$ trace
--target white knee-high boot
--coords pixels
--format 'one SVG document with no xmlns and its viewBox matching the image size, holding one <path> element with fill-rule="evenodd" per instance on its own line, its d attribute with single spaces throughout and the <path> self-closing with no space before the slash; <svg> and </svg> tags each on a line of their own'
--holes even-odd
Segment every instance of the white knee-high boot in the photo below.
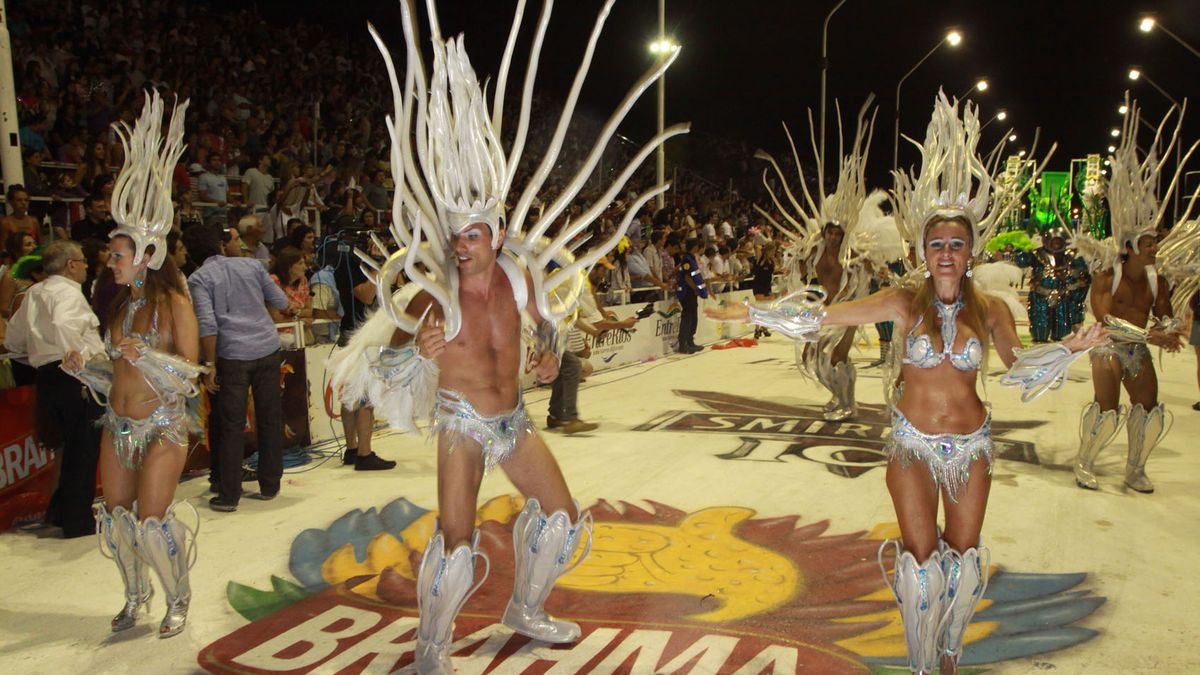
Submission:
<svg viewBox="0 0 1200 675">
<path fill-rule="evenodd" d="M 885 581 L 892 589 L 901 613 L 910 670 L 914 673 L 929 674 L 934 672 L 939 663 L 938 630 L 943 614 L 945 590 L 945 577 L 942 566 L 942 554 L 935 550 L 925 562 L 918 563 L 912 553 L 901 550 L 899 542 L 889 540 L 880 545 L 878 559 Z M 883 563 L 883 553 L 890 544 L 896 551 L 894 574 L 890 579 Z"/>
<path fill-rule="evenodd" d="M 1080 487 L 1093 490 L 1098 489 L 1098 483 L 1093 471 L 1094 463 L 1100 451 L 1112 441 L 1116 434 L 1126 413 L 1125 407 L 1121 406 L 1115 410 L 1102 411 L 1098 402 L 1092 401 L 1082 411 L 1079 431 L 1080 443 L 1074 466 L 1075 481 Z"/>
<path fill-rule="evenodd" d="M 943 541 L 939 541 L 942 567 L 946 583 L 943 616 L 939 629 L 938 650 L 941 655 L 952 658 L 956 664 L 961 655 L 966 630 L 975 613 L 979 602 L 987 588 L 990 563 L 990 549 L 980 545 L 959 553 Z"/>
<path fill-rule="evenodd" d="M 461 544 L 448 554 L 445 550 L 444 538 L 440 529 L 428 542 L 418 571 L 417 590 L 419 617 L 415 665 L 420 675 L 452 675 L 454 670 L 450 657 L 450 646 L 453 641 L 454 620 L 466 601 L 485 581 L 490 570 L 490 562 L 486 554 L 479 550 L 479 530 L 474 531 L 470 544 Z M 482 559 L 484 566 L 483 576 L 475 583 L 476 558 Z"/>
<path fill-rule="evenodd" d="M 1146 475 L 1144 469 L 1150 454 L 1166 434 L 1170 426 L 1167 422 L 1165 406 L 1161 403 L 1147 411 L 1138 403 L 1131 408 L 1126 424 L 1128 435 L 1128 453 L 1125 484 L 1133 490 L 1144 493 L 1151 493 L 1155 490 L 1153 484 Z"/>
<path fill-rule="evenodd" d="M 167 611 L 159 626 L 159 638 L 166 638 L 179 634 L 185 628 L 191 596 L 189 576 L 190 570 L 195 563 L 197 552 L 195 539 L 198 532 L 186 526 L 178 517 L 175 511 L 182 502 L 177 502 L 169 507 L 162 519 L 151 517 L 145 519 L 138 529 L 138 549 L 158 576 L 167 599 Z"/>
<path fill-rule="evenodd" d="M 129 629 L 135 625 L 138 613 L 143 609 L 148 610 L 153 591 L 146 566 L 137 552 L 137 538 L 138 524 L 134 513 L 118 505 L 109 513 L 103 505 L 97 504 L 94 508 L 97 524 L 98 544 L 102 555 L 114 561 L 121 575 L 124 586 L 125 603 L 123 608 L 111 621 L 112 632 L 117 632 Z"/>
<path fill-rule="evenodd" d="M 538 640 L 554 643 L 567 643 L 576 641 L 582 633 L 577 624 L 549 616 L 543 609 L 543 605 L 558 578 L 580 564 L 590 552 L 592 533 L 592 521 L 589 513 L 581 513 L 574 524 L 565 510 L 558 510 L 548 516 L 542 513 L 537 499 L 529 499 L 515 523 L 513 533 L 515 565 L 513 593 L 501 621 L 515 631 Z M 567 567 L 586 533 L 586 547 L 573 566 Z"/>
</svg>

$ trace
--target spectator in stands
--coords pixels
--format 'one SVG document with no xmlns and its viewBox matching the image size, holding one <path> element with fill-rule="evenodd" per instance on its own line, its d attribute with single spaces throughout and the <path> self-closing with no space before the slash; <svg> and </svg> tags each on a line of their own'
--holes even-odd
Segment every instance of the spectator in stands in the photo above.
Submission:
<svg viewBox="0 0 1200 675">
<path fill-rule="evenodd" d="M 257 164 L 246 171 L 242 177 L 242 189 L 246 206 L 251 209 L 251 214 L 263 216 L 268 210 L 269 206 L 268 199 L 275 189 L 275 179 L 270 174 L 271 156 L 263 152 L 258 158 Z M 264 243 L 270 244 L 274 242 L 274 237 L 268 231 L 264 237 Z"/>
<path fill-rule="evenodd" d="M 776 248 L 774 242 L 769 242 L 763 246 L 759 255 L 751 259 L 751 274 L 753 278 L 751 287 L 756 300 L 763 301 L 770 299 L 773 294 L 773 278 L 776 267 Z M 754 338 L 771 336 L 770 330 L 756 326 Z"/>
<path fill-rule="evenodd" d="M 304 254 L 297 248 L 288 246 L 281 250 L 275 257 L 275 261 L 271 268 L 270 278 L 281 288 L 288 299 L 289 306 L 298 308 L 298 313 L 294 317 L 285 317 L 280 310 L 271 310 L 272 319 L 277 323 L 287 322 L 291 318 L 298 318 L 305 322 L 305 344 L 313 341 L 311 327 L 314 316 L 309 285 L 306 274 L 307 270 Z M 280 328 L 279 332 L 285 347 L 296 346 L 295 336 L 293 328 Z"/>
<path fill-rule="evenodd" d="M 238 231 L 241 242 L 242 256 L 259 260 L 265 267 L 270 265 L 271 256 L 270 251 L 262 240 L 264 233 L 261 216 L 245 215 L 240 218 L 238 224 Z"/>
<path fill-rule="evenodd" d="M 84 154 L 82 163 L 77 168 L 71 182 L 86 193 L 97 192 L 95 182 L 98 178 L 109 177 L 113 176 L 113 169 L 109 164 L 108 143 L 97 137 L 87 148 Z"/>
<path fill-rule="evenodd" d="M 87 536 L 95 533 L 95 521 L 92 513 L 100 438 L 95 425 L 101 411 L 79 382 L 60 368 L 62 358 L 70 351 L 80 352 L 85 360 L 105 351 L 98 332 L 99 321 L 84 298 L 80 286 L 87 273 L 87 265 L 79 244 L 71 241 L 55 241 L 43 251 L 42 262 L 47 278 L 29 288 L 28 297 L 8 323 L 5 346 L 9 351 L 26 354 L 30 366 L 36 368 L 37 411 L 36 424 L 39 441 L 47 447 L 62 451 L 60 482 L 48 510 L 48 521 L 62 526 L 64 538 Z"/>
<path fill-rule="evenodd" d="M 664 273 L 664 252 L 666 236 L 666 229 L 655 229 L 649 237 L 649 242 L 642 250 L 643 257 L 652 276 L 664 283 L 669 283 L 670 277 Z"/>
<path fill-rule="evenodd" d="M 632 289 L 631 300 L 635 302 L 651 302 L 662 298 L 662 291 L 670 288 L 662 279 L 653 273 L 645 256 L 635 247 L 631 247 L 626 252 L 626 258 Z M 661 268 L 661 261 L 655 253 L 654 257 Z"/>
<path fill-rule="evenodd" d="M 27 280 L 19 279 L 14 276 L 18 262 L 23 258 L 32 254 L 36 248 L 36 242 L 32 236 L 23 232 L 15 232 L 5 237 L 5 252 L 10 262 L 0 267 L 0 319 L 9 319 L 16 308 L 16 297 L 32 284 Z"/>
<path fill-rule="evenodd" d="M 698 316 L 698 298 L 708 298 L 705 280 L 697 259 L 702 243 L 699 239 L 688 239 L 685 245 L 684 252 L 679 255 L 677 266 L 678 271 L 676 295 L 682 307 L 677 348 L 678 352 L 688 354 L 702 351 L 703 347 L 696 345 L 694 339 Z"/>
<path fill-rule="evenodd" d="M 334 264 L 337 259 L 337 241 L 331 239 L 317 250 L 315 265 L 316 269 L 309 280 L 312 297 L 314 316 L 331 319 L 330 323 L 313 325 L 314 340 L 319 343 L 332 343 L 337 341 L 341 320 L 344 314 L 334 273 Z"/>
<path fill-rule="evenodd" d="M 386 211 L 391 209 L 391 198 L 385 186 L 386 174 L 382 169 L 376 169 L 372 174 L 371 181 L 364 186 L 364 196 L 370 208 L 380 211 Z"/>
<path fill-rule="evenodd" d="M 175 209 L 175 229 L 181 232 L 195 225 L 203 223 L 203 214 L 194 204 L 194 191 L 190 186 L 193 178 L 189 178 L 187 187 L 179 192 Z M 200 169 L 199 165 L 194 165 L 187 170 L 189 174 L 195 169 Z"/>
<path fill-rule="evenodd" d="M 42 169 L 42 163 L 45 159 L 47 151 L 41 151 L 23 148 L 24 166 L 23 171 L 26 190 L 33 196 L 49 196 L 54 186 L 45 175 Z"/>
<path fill-rule="evenodd" d="M 316 235 L 314 229 L 301 223 L 297 218 L 292 220 L 297 224 L 294 228 L 290 230 L 285 241 L 287 246 L 293 247 L 298 249 L 304 254 L 306 261 L 311 265 L 314 256 L 316 251 Z"/>
<path fill-rule="evenodd" d="M 109 255 L 108 243 L 97 239 L 88 239 L 81 242 L 81 248 L 87 264 L 87 275 L 81 286 L 85 298 L 91 303 L 96 282 L 101 273 L 106 269 Z"/>
<path fill-rule="evenodd" d="M 187 249 L 180 235 L 174 232 L 170 232 L 167 236 L 167 243 L 168 255 L 172 260 L 176 267 L 181 273 L 186 278 L 195 268 L 188 256 Z M 186 290 L 186 282 L 184 285 Z"/>
<path fill-rule="evenodd" d="M 95 194 L 84 199 L 85 217 L 71 225 L 70 233 L 73 240 L 81 242 L 90 239 L 98 240 L 107 243 L 108 235 L 116 226 L 115 222 L 110 218 L 109 200 L 101 195 Z"/>
<path fill-rule="evenodd" d="M 204 209 L 203 215 L 206 220 L 216 217 L 226 217 L 229 203 L 229 190 L 228 181 L 224 173 L 222 161 L 219 153 L 213 153 L 209 156 L 206 170 L 197 178 L 197 190 L 200 200 L 212 204 Z"/>
<path fill-rule="evenodd" d="M 39 241 L 39 224 L 37 218 L 29 214 L 30 197 L 24 186 L 20 184 L 14 184 L 6 191 L 6 199 L 11 212 L 0 219 L 0 240 L 5 240 L 11 235 L 18 232 L 32 236 L 35 241 Z"/>
<path fill-rule="evenodd" d="M 244 257 L 244 252 L 238 228 L 222 227 L 220 236 L 221 244 L 221 255 L 228 257 Z"/>
<path fill-rule="evenodd" d="M 259 491 L 257 498 L 271 500 L 279 493 L 282 474 L 282 406 L 279 382 L 281 361 L 279 336 L 267 308 L 268 303 L 293 318 L 299 310 L 271 280 L 264 266 L 254 259 L 222 256 L 218 233 L 213 227 L 198 227 L 188 231 L 185 241 L 192 258 L 200 267 L 187 279 L 197 316 L 202 356 L 206 364 L 216 365 L 204 378 L 206 390 L 218 393 L 213 408 L 216 424 L 210 481 L 219 493 L 208 502 L 214 511 L 230 512 L 236 510 L 241 494 L 242 466 L 248 390 L 253 390 L 257 442 Z"/>
</svg>

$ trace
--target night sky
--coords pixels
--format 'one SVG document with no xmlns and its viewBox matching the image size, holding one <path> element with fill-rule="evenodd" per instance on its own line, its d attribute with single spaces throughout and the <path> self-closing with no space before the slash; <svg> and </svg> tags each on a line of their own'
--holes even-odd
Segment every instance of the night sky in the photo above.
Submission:
<svg viewBox="0 0 1200 675">
<path fill-rule="evenodd" d="M 833 99 L 840 101 L 848 126 L 867 95 L 874 92 L 879 109 L 869 173 L 876 182 L 890 185 L 895 87 L 899 79 L 954 26 L 965 36 L 959 48 L 942 47 L 903 84 L 901 132 L 921 138 L 938 86 L 957 96 L 983 75 L 992 85 L 985 94 L 972 94 L 985 120 L 1003 107 L 1010 117 L 986 128 L 983 145 L 991 147 L 1011 125 L 1022 148 L 1040 126 L 1043 150 L 1055 141 L 1060 147 L 1048 169 L 1066 170 L 1068 160 L 1107 149 L 1110 128 L 1121 126 L 1116 109 L 1127 87 L 1155 124 L 1170 104 L 1146 82 L 1131 83 L 1125 73 L 1134 64 L 1178 100 L 1190 95 L 1200 75 L 1200 60 L 1159 30 L 1146 35 L 1137 29 L 1137 19 L 1146 11 L 1188 43 L 1200 47 L 1200 3 L 1194 0 L 1124 1 L 947 1 L 847 0 L 829 24 L 829 92 L 831 133 Z M 667 30 L 684 48 L 667 76 L 667 123 L 690 120 L 695 131 L 746 141 L 747 147 L 784 151 L 781 120 L 807 142 L 806 108 L 819 106 L 821 22 L 836 0 L 756 1 L 667 0 Z M 650 61 L 647 46 L 657 32 L 657 1 L 619 0 L 609 17 L 583 97 L 583 105 L 606 115 Z M 516 3 L 502 0 L 443 0 L 439 4 L 443 33 L 465 32 L 473 62 L 480 75 L 494 73 Z M 599 0 L 562 0 L 555 5 L 538 86 L 565 93 L 600 4 Z M 299 1 L 287 5 L 355 38 L 368 39 L 362 26 L 369 17 L 390 38 L 394 52 L 402 52 L 398 4 L 386 0 L 364 3 Z M 648 91 L 621 131 L 634 139 L 646 139 L 654 131 L 654 95 Z M 1200 110 L 1190 110 L 1185 128 L 1188 142 L 1200 138 Z M 526 38 L 541 3 L 531 0 L 526 11 Z M 901 165 L 915 161 L 916 153 L 901 142 Z"/>
</svg>

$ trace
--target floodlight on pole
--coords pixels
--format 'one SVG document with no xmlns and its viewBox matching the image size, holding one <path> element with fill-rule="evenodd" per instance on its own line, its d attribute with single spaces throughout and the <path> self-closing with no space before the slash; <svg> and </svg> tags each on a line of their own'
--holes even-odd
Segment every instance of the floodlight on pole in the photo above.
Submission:
<svg viewBox="0 0 1200 675">
<path fill-rule="evenodd" d="M 1007 118 L 1008 114 L 1005 110 L 1000 110 L 983 124 L 980 128 L 980 133 L 988 126 L 993 122 L 997 120 L 1003 121 Z"/>
<path fill-rule="evenodd" d="M 1008 136 L 1008 141 L 1010 142 L 1014 142 L 1017 140 L 1017 136 L 1014 132 Z"/>
<path fill-rule="evenodd" d="M 952 29 L 912 67 L 899 81 L 896 88 L 895 101 L 895 121 L 893 163 L 893 170 L 898 169 L 898 155 L 900 131 L 900 96 L 901 88 L 905 80 L 910 76 L 930 57 L 946 43 L 955 48 L 962 42 L 963 36 L 959 31 Z"/>
<path fill-rule="evenodd" d="M 1112 153 L 1116 152 L 1116 146 L 1112 145 L 1110 145 L 1106 148 L 1109 153 Z"/>
<path fill-rule="evenodd" d="M 1137 81 L 1141 76 L 1141 71 L 1139 68 L 1133 67 L 1128 70 L 1127 77 L 1132 81 Z"/>
<path fill-rule="evenodd" d="M 1018 157 L 1022 157 L 1023 158 L 1027 153 L 1025 152 L 1027 151 L 1023 149 L 1018 152 Z"/>
<path fill-rule="evenodd" d="M 667 37 L 665 17 L 666 0 L 658 0 L 658 37 L 650 46 L 650 52 L 659 57 L 680 50 L 680 45 Z M 658 78 L 657 89 L 657 130 L 659 135 L 663 134 L 665 123 L 665 84 L 666 78 L 665 73 Z M 665 144 L 660 143 L 656 150 L 656 175 L 657 183 L 661 185 L 665 182 Z M 659 193 L 656 202 L 659 210 L 665 208 L 665 193 Z"/>
<path fill-rule="evenodd" d="M 1115 128 L 1114 128 L 1110 130 L 1110 134 L 1113 138 L 1117 138 L 1119 137 L 1121 133 L 1119 129 Z"/>
<path fill-rule="evenodd" d="M 1151 16 L 1145 16 L 1140 19 L 1138 26 L 1141 31 L 1145 33 L 1149 33 L 1156 28 L 1166 34 L 1198 58 L 1200 58 L 1200 51 L 1171 31 L 1165 26 L 1157 22 L 1155 18 Z"/>
<path fill-rule="evenodd" d="M 1127 114 L 1128 112 L 1128 106 L 1124 104 L 1123 104 L 1118 107 L 1118 114 L 1123 115 Z"/>
<path fill-rule="evenodd" d="M 1180 102 L 1156 82 L 1137 67 L 1130 68 L 1130 78 L 1135 80 L 1140 78 L 1149 84 L 1165 98 L 1176 108 L 1182 109 Z M 1183 163 L 1182 152 L 1182 142 L 1175 142 L 1176 167 L 1178 172 Z M 1173 218 L 1178 218 L 1180 207 L 1181 190 L 1175 190 L 1174 195 Z M 1136 71 L 1138 77 L 1133 77 Z"/>
<path fill-rule="evenodd" d="M 826 85 L 828 65 L 827 50 L 827 35 L 829 24 L 833 16 L 847 0 L 840 0 L 825 17 L 822 31 L 821 58 L 820 98 L 819 121 L 819 128 L 820 136 L 818 158 L 822 173 L 824 172 L 825 148 L 826 108 Z"/>
</svg>

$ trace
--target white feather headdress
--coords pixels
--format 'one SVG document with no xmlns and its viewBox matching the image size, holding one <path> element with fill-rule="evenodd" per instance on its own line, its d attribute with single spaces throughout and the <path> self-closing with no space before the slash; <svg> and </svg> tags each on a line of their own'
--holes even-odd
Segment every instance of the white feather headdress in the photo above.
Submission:
<svg viewBox="0 0 1200 675">
<path fill-rule="evenodd" d="M 789 186 L 789 180 L 774 157 L 765 151 L 757 150 L 755 157 L 769 162 L 786 202 L 782 199 L 769 179 L 768 169 L 763 170 L 763 183 L 776 209 L 785 221 L 780 222 L 769 212 L 756 204 L 755 209 L 775 227 L 793 240 L 797 260 L 811 264 L 824 252 L 823 231 L 826 225 L 835 225 L 842 229 L 843 235 L 838 255 L 844 269 L 850 272 L 852 254 L 856 246 L 871 246 L 876 240 L 872 237 L 861 237 L 856 234 L 867 195 L 865 174 L 869 148 L 873 133 L 875 114 L 872 110 L 873 96 L 867 99 L 858 113 L 854 138 L 847 149 L 844 144 L 840 108 L 837 107 L 839 167 L 836 188 L 830 195 L 823 192 L 824 175 L 820 160 L 811 110 L 808 119 L 816 167 L 817 194 L 815 198 L 809 189 L 794 140 L 787 125 L 782 125 L 792 153 L 803 203 Z M 834 300 L 845 299 L 841 291 L 860 285 L 847 274 L 843 276 L 842 289 L 827 289 Z"/>
<path fill-rule="evenodd" d="M 184 150 L 184 118 L 189 102 L 177 103 L 172 112 L 166 139 L 161 134 L 163 102 L 157 91 L 152 90 L 146 95 L 142 113 L 132 130 L 123 121 L 113 125 L 124 149 L 124 164 L 116 179 L 111 200 L 112 217 L 118 226 L 108 236 L 126 235 L 134 242 L 134 264 L 140 264 L 148 246 L 155 246 L 148 268 L 159 270 L 167 254 L 166 237 L 173 225 L 172 181 L 174 169 Z"/>
<path fill-rule="evenodd" d="M 669 189 L 669 184 L 655 185 L 627 205 L 625 215 L 613 235 L 576 260 L 568 245 L 607 209 L 645 159 L 668 138 L 688 132 L 687 124 L 674 125 L 648 141 L 591 206 L 560 228 L 553 239 L 545 239 L 549 227 L 562 215 L 590 178 L 606 146 L 636 101 L 678 56 L 676 51 L 665 53 L 633 86 L 607 121 L 579 169 L 556 198 L 539 194 L 557 160 L 604 24 L 615 0 L 607 0 L 599 12 L 573 83 L 542 160 L 519 196 L 510 194 L 515 171 L 525 148 L 537 68 L 553 3 L 545 0 L 537 21 L 522 90 L 516 132 L 507 153 L 502 144 L 504 102 L 509 72 L 524 14 L 525 0 L 518 0 L 490 106 L 467 57 L 462 37 L 445 40 L 440 31 L 435 0 L 425 1 L 434 58 L 432 78 L 427 79 L 420 50 L 412 0 L 400 0 L 406 55 L 402 88 L 389 51 L 372 25 L 369 30 L 384 58 L 391 83 L 395 115 L 385 121 L 392 141 L 391 164 L 395 186 L 392 232 L 402 247 L 379 266 L 360 250 L 359 257 L 374 270 L 380 303 L 400 330 L 415 333 L 420 321 L 392 303 L 390 288 L 401 271 L 433 296 L 445 313 L 447 338 L 453 340 L 462 325 L 458 301 L 458 272 L 452 251 L 453 236 L 474 223 L 488 223 L 496 248 L 501 227 L 506 228 L 503 250 L 521 262 L 532 279 L 538 312 L 542 317 L 559 322 L 574 311 L 584 273 L 621 240 L 636 214 L 648 201 Z M 526 220 L 534 201 L 546 204 L 537 222 L 526 229 Z M 554 262 L 554 272 L 545 271 Z"/>
<path fill-rule="evenodd" d="M 924 235 L 926 227 L 934 218 L 965 217 L 972 225 L 972 255 L 977 259 L 984 254 L 986 244 L 994 235 L 999 225 L 1016 207 L 1054 151 L 1053 145 L 1044 160 L 1022 179 L 1000 181 L 995 179 L 1004 147 L 1004 140 L 983 159 L 979 154 L 980 128 L 977 107 L 969 102 L 962 102 L 961 113 L 958 99 L 952 102 L 939 90 L 923 144 L 906 137 L 921 153 L 921 164 L 917 175 L 902 170 L 894 172 L 895 182 L 896 221 L 902 237 L 914 245 L 920 259 L 924 261 Z M 1036 137 L 1030 155 L 1036 151 Z"/>
<path fill-rule="evenodd" d="M 1176 144 L 1182 142 L 1180 135 L 1186 102 L 1179 108 L 1172 106 L 1155 129 L 1154 138 L 1145 157 L 1139 159 L 1137 134 L 1141 125 L 1140 108 L 1135 100 L 1131 101 L 1126 93 L 1127 112 L 1124 119 L 1120 146 L 1110 157 L 1111 176 L 1107 182 L 1106 194 L 1110 216 L 1111 236 L 1098 241 L 1091 232 L 1081 232 L 1074 243 L 1094 271 L 1111 267 L 1113 271 L 1113 288 L 1118 287 L 1122 273 L 1121 256 L 1127 245 L 1137 252 L 1140 237 L 1155 235 L 1166 214 L 1165 208 L 1183 175 L 1183 167 L 1200 143 L 1195 143 L 1184 153 L 1164 194 L 1159 198 L 1158 185 L 1164 167 L 1157 150 L 1164 139 L 1164 132 L 1174 117 L 1174 127 L 1160 156 L 1169 156 Z M 1174 283 L 1187 285 L 1189 274 L 1194 268 L 1194 248 L 1200 244 L 1200 233 L 1188 220 L 1197 193 L 1193 193 L 1187 211 L 1181 216 L 1180 221 L 1160 244 L 1155 266 Z M 1185 295 L 1182 300 L 1174 299 L 1185 304 L 1191 295 Z"/>
</svg>

